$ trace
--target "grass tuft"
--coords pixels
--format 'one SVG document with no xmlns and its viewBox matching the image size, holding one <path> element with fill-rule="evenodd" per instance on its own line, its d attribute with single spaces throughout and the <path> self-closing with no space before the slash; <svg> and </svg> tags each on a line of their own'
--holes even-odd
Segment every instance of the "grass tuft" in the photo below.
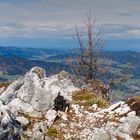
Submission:
<svg viewBox="0 0 140 140">
<path fill-rule="evenodd" d="M 49 127 L 47 134 L 49 137 L 53 137 L 53 138 L 58 136 L 58 132 L 56 128 L 51 127 L 50 129 Z"/>
<path fill-rule="evenodd" d="M 102 107 L 103 108 L 108 106 L 109 104 L 109 102 L 104 99 L 100 96 L 90 91 L 84 89 L 79 91 L 74 92 L 72 97 L 74 101 L 80 105 L 87 107 L 89 107 L 93 105 L 93 104 L 97 104 L 98 107 Z"/>
<path fill-rule="evenodd" d="M 8 82 L 3 82 L 1 83 L 0 84 L 0 88 L 5 87 L 6 88 L 12 83 Z"/>
<path fill-rule="evenodd" d="M 140 101 L 140 96 L 134 96 L 133 98 Z"/>
</svg>

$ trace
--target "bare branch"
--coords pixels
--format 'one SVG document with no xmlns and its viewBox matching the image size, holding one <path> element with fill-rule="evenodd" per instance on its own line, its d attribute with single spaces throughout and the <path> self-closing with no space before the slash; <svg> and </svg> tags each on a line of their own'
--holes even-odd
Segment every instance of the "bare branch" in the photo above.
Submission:
<svg viewBox="0 0 140 140">
<path fill-rule="evenodd" d="M 95 22 L 96 22 L 95 18 L 92 18 L 91 14 L 88 14 L 87 19 L 87 23 L 86 21 L 84 31 L 80 32 L 78 28 L 76 28 L 76 36 L 79 46 L 79 50 L 76 55 L 72 57 L 70 62 L 69 64 L 71 65 L 73 73 L 79 77 L 83 79 L 88 83 L 89 81 L 94 83 L 100 84 L 96 87 L 104 89 L 103 93 L 103 94 L 107 95 L 109 94 L 104 92 L 106 91 L 109 92 L 109 88 L 115 84 L 121 83 L 125 81 L 126 81 L 127 77 L 129 72 L 124 73 L 120 73 L 120 71 L 114 72 L 113 73 L 112 66 L 107 65 L 106 67 L 105 58 L 102 62 L 100 55 L 104 46 L 103 43 L 101 36 L 101 32 L 97 32 L 97 27 L 96 29 Z M 105 90 L 106 86 L 107 88 L 107 90 Z M 108 76 L 109 74 L 109 78 Z"/>
</svg>

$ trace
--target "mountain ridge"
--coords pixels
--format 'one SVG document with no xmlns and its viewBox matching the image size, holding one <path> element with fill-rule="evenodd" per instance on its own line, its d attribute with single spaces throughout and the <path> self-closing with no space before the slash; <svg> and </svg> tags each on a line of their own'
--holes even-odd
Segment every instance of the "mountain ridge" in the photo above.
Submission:
<svg viewBox="0 0 140 140">
<path fill-rule="evenodd" d="M 99 107 L 96 100 L 100 98 L 94 98 L 96 99 L 91 106 L 86 106 L 90 104 L 84 104 L 83 99 L 79 105 L 79 100 L 74 100 L 73 95 L 77 93 L 77 90 L 80 93 L 82 89 L 76 85 L 76 83 L 71 79 L 71 75 L 64 71 L 46 78 L 46 71 L 39 67 L 34 67 L 28 72 L 17 80 L 9 85 L 0 95 L 0 119 L 1 123 L 0 128 L 0 138 L 9 140 L 13 139 L 32 140 L 47 140 L 56 139 L 60 140 L 64 139 L 68 140 L 72 139 L 91 140 L 116 140 L 120 139 L 129 140 L 137 140 L 140 136 L 140 119 L 139 115 L 140 109 L 140 101 L 138 97 L 136 98 L 129 99 L 125 101 L 121 101 L 104 108 Z M 94 91 L 92 94 L 95 95 Z"/>
</svg>

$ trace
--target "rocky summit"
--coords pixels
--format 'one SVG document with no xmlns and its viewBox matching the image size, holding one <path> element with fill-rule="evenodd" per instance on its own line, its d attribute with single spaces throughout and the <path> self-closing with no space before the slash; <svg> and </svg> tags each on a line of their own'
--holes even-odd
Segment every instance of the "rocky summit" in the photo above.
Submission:
<svg viewBox="0 0 140 140">
<path fill-rule="evenodd" d="M 101 99 L 101 97 L 95 98 L 92 100 L 90 99 L 97 96 L 93 94 L 95 93 L 80 96 L 80 91 L 84 91 L 76 84 L 71 75 L 64 71 L 63 71 L 58 74 L 48 77 L 46 77 L 46 71 L 39 67 L 34 67 L 27 73 L 5 88 L 1 87 L 0 94 L 0 119 L 1 123 L 0 128 L 0 140 L 52 140 L 50 139 L 59 140 L 140 140 L 140 101 L 139 97 L 136 97 L 110 105 Z M 76 93 L 79 93 L 77 98 Z"/>
</svg>

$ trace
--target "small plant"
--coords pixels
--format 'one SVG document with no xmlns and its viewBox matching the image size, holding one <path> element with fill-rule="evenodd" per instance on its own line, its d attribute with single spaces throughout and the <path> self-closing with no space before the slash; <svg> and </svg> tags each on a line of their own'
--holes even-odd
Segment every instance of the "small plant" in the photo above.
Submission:
<svg viewBox="0 0 140 140">
<path fill-rule="evenodd" d="M 23 133 L 22 136 L 24 139 L 29 140 L 30 138 L 28 135 Z"/>
<path fill-rule="evenodd" d="M 57 137 L 58 136 L 58 132 L 56 128 L 51 127 L 51 128 L 48 129 L 47 135 L 50 137 Z"/>
<path fill-rule="evenodd" d="M 58 79 L 61 80 L 67 78 L 69 78 L 69 73 L 65 71 L 61 71 L 58 75 Z"/>
<path fill-rule="evenodd" d="M 72 94 L 74 95 L 72 97 L 75 102 L 83 106 L 88 107 L 92 106 L 93 104 L 97 104 L 99 108 L 100 107 L 105 107 L 109 105 L 109 102 L 104 99 L 100 96 L 90 91 L 84 89 L 79 91 L 78 91 Z"/>
</svg>

